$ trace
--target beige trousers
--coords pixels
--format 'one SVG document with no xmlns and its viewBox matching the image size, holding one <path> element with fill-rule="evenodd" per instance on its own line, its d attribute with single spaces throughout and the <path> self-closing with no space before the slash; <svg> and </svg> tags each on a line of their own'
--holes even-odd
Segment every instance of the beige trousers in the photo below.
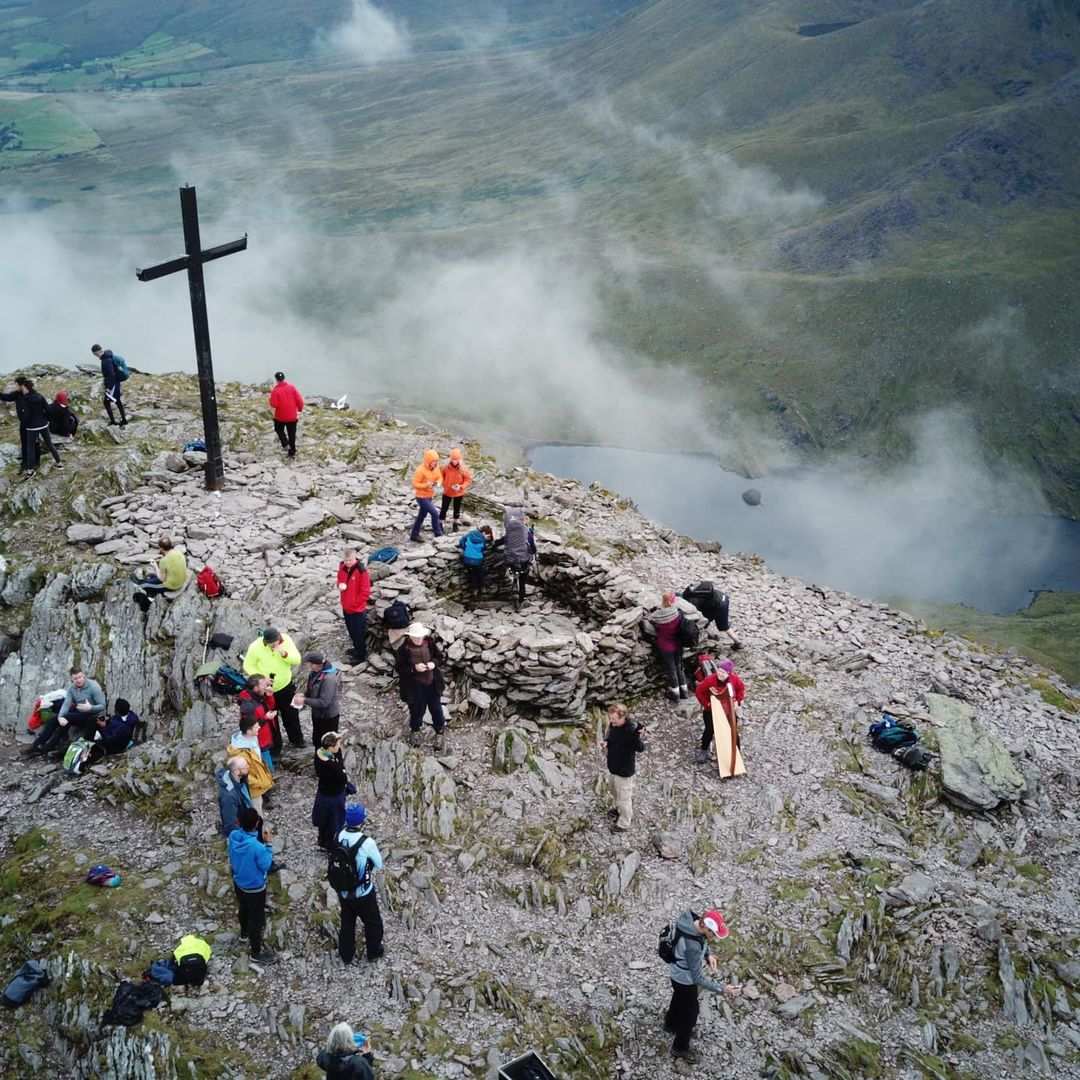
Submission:
<svg viewBox="0 0 1080 1080">
<path fill-rule="evenodd" d="M 633 815 L 632 800 L 634 781 L 634 777 L 624 777 L 609 773 L 609 788 L 618 816 L 616 824 L 616 829 L 625 830 L 631 827 Z"/>
</svg>

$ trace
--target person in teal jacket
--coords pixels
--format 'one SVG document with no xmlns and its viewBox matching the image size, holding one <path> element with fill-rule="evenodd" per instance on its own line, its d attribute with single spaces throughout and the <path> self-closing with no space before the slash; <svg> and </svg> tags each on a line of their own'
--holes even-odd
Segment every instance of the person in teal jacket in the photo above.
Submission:
<svg viewBox="0 0 1080 1080">
<path fill-rule="evenodd" d="M 273 852 L 271 846 L 259 840 L 257 834 L 260 822 L 259 814 L 252 808 L 246 807 L 239 811 L 236 828 L 230 834 L 228 840 L 228 852 L 237 902 L 241 938 L 248 938 L 251 958 L 260 963 L 273 963 L 278 958 L 274 952 L 263 947 L 262 938 L 265 922 L 267 876 L 273 863 Z"/>
</svg>

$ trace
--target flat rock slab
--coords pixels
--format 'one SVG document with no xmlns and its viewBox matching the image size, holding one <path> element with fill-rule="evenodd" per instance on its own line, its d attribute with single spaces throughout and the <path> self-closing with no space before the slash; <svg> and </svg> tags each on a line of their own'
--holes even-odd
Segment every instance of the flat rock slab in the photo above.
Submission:
<svg viewBox="0 0 1080 1080">
<path fill-rule="evenodd" d="M 1000 739 L 980 726 L 975 720 L 973 708 L 956 699 L 938 694 L 927 694 L 928 710 L 938 725 L 942 794 L 952 802 L 964 809 L 991 810 L 1006 802 L 1015 802 L 1020 798 L 1027 784 Z"/>
</svg>

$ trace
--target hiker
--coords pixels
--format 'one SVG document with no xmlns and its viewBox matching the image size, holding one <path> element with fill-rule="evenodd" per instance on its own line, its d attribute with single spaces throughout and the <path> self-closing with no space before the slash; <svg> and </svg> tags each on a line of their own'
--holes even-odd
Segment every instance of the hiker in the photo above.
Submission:
<svg viewBox="0 0 1080 1080">
<path fill-rule="evenodd" d="M 327 1080 L 374 1080 L 373 1053 L 370 1047 L 370 1041 L 365 1037 L 362 1044 L 358 1045 L 355 1034 L 349 1024 L 343 1022 L 337 1024 L 331 1029 L 325 1049 L 319 1052 L 316 1058 L 316 1065 L 325 1072 Z"/>
<path fill-rule="evenodd" d="M 426 518 L 430 515 L 434 536 L 439 537 L 443 535 L 441 521 L 433 501 L 436 487 L 442 483 L 442 474 L 439 464 L 439 452 L 433 448 L 424 452 L 423 462 L 414 472 L 412 483 L 414 493 L 418 506 L 418 512 L 410 533 L 410 541 L 421 542 L 420 533 Z"/>
<path fill-rule="evenodd" d="M 325 734 L 336 729 L 339 718 L 339 673 L 337 667 L 320 651 L 314 650 L 304 655 L 304 662 L 307 668 L 307 679 L 305 692 L 295 695 L 293 705 L 298 709 L 308 706 L 311 710 L 312 726 L 312 744 L 317 748 L 322 746 L 322 739 Z"/>
<path fill-rule="evenodd" d="M 668 677 L 668 697 L 673 700 L 689 697 L 683 660 L 683 650 L 679 639 L 680 629 L 684 616 L 676 605 L 676 595 L 672 590 L 663 592 L 661 606 L 649 616 L 649 623 L 655 632 L 655 648 Z"/>
<path fill-rule="evenodd" d="M 227 837 L 236 828 L 240 811 L 246 808 L 254 808 L 247 780 L 248 774 L 248 761 L 242 756 L 229 757 L 227 764 L 216 771 L 218 786 L 218 802 L 220 818 L 220 834 Z"/>
<path fill-rule="evenodd" d="M 367 606 L 372 586 L 371 578 L 367 568 L 359 559 L 355 548 L 346 547 L 338 570 L 337 581 L 344 621 L 352 644 L 350 659 L 354 664 L 366 661 Z"/>
<path fill-rule="evenodd" d="M 519 601 L 523 602 L 525 598 L 528 568 L 536 551 L 533 529 L 526 524 L 523 509 L 516 507 L 507 507 L 504 512 L 504 535 L 494 542 L 492 547 L 504 547 L 504 561 L 507 566 L 521 570 L 519 581 Z"/>
<path fill-rule="evenodd" d="M 301 663 L 300 653 L 289 635 L 273 627 L 267 627 L 249 646 L 245 653 L 242 666 L 245 674 L 261 674 L 269 677 L 279 717 L 292 746 L 300 748 L 306 746 L 300 726 L 298 710 L 292 704 L 296 688 L 293 678 L 293 669 Z"/>
<path fill-rule="evenodd" d="M 323 733 L 315 758 L 314 765 L 318 785 L 311 816 L 312 823 L 318 831 L 317 846 L 325 850 L 330 850 L 336 836 L 345 825 L 346 797 L 356 793 L 356 788 L 348 779 L 342 758 L 343 738 L 337 731 Z"/>
<path fill-rule="evenodd" d="M 122 382 L 113 351 L 108 349 L 103 349 L 101 345 L 96 344 L 91 347 L 92 353 L 100 360 L 102 377 L 104 382 L 104 394 L 103 403 L 109 419 L 109 426 L 127 426 L 127 422 L 124 404 L 121 397 L 121 390 Z M 117 406 L 119 412 L 120 420 L 118 425 L 113 412 L 113 403 Z"/>
<path fill-rule="evenodd" d="M 707 627 L 709 621 L 713 621 L 720 632 L 726 634 L 730 640 L 732 652 L 742 648 L 741 643 L 730 628 L 729 615 L 730 598 L 710 581 L 702 581 L 687 587 L 683 592 L 683 598 L 693 605 L 705 618 Z"/>
<path fill-rule="evenodd" d="M 435 733 L 433 747 L 437 752 L 445 748 L 443 733 L 446 722 L 440 697 L 445 685 L 439 663 L 440 657 L 429 630 L 417 621 L 408 626 L 403 643 L 398 648 L 395 659 L 395 667 L 400 679 L 400 695 L 409 707 L 410 744 L 416 748 L 422 743 L 421 730 L 425 712 L 430 712 Z"/>
<path fill-rule="evenodd" d="M 450 451 L 448 463 L 442 470 L 442 496 L 439 516 L 440 524 L 445 522 L 447 511 L 452 503 L 453 511 L 453 519 L 452 530 L 456 532 L 459 528 L 459 520 L 463 498 L 472 481 L 472 475 L 463 462 L 461 448 L 454 448 Z"/>
<path fill-rule="evenodd" d="M 695 756 L 695 763 L 703 764 L 709 761 L 708 748 L 714 737 L 711 703 L 714 698 L 718 698 L 729 721 L 732 719 L 733 699 L 736 706 L 740 705 L 745 697 L 745 685 L 742 679 L 735 673 L 732 661 L 726 659 L 718 664 L 714 670 L 708 671 L 699 668 L 699 673 L 702 677 L 695 687 L 695 695 L 702 707 L 703 728 L 699 750 Z"/>
<path fill-rule="evenodd" d="M 625 832 L 631 827 L 633 815 L 632 800 L 636 762 L 636 755 L 647 748 L 642 738 L 644 727 L 636 724 L 629 716 L 626 705 L 618 702 L 610 705 L 607 711 L 609 724 L 602 747 L 606 752 L 610 791 L 614 806 L 608 813 L 616 819 L 612 830 Z"/>
<path fill-rule="evenodd" d="M 28 378 L 22 378 L 20 388 L 24 401 L 24 408 L 21 419 L 25 428 L 26 450 L 26 476 L 34 475 L 39 463 L 40 451 L 39 440 L 52 456 L 57 469 L 62 469 L 63 465 L 58 451 L 52 441 L 49 426 L 48 404 L 42 394 L 36 390 L 33 381 Z"/>
<path fill-rule="evenodd" d="M 101 746 L 106 754 L 115 754 L 124 752 L 131 746 L 138 730 L 146 725 L 132 709 L 127 699 L 117 698 L 114 704 L 112 715 L 107 718 L 103 715 L 96 720 L 97 729 L 94 736 L 97 745 Z"/>
<path fill-rule="evenodd" d="M 274 374 L 275 384 L 268 398 L 269 405 L 273 411 L 274 429 L 283 450 L 287 451 L 289 458 L 296 455 L 296 432 L 299 413 L 304 410 L 304 400 L 297 388 L 286 381 L 284 373 L 279 371 Z"/>
<path fill-rule="evenodd" d="M 29 475 L 28 456 L 28 445 L 25 418 L 26 408 L 23 385 L 27 380 L 23 375 L 15 378 L 16 390 L 0 392 L 0 401 L 14 403 L 19 427 L 20 459 L 20 472 L 24 477 Z"/>
<path fill-rule="evenodd" d="M 144 612 L 148 610 L 151 601 L 163 592 L 174 592 L 182 588 L 187 580 L 188 570 L 184 549 L 175 545 L 169 535 L 161 535 L 158 541 L 159 560 L 155 572 L 144 579 L 140 578 L 137 572 L 132 572 L 131 579 L 138 586 L 133 598 Z"/>
<path fill-rule="evenodd" d="M 247 782 L 252 806 L 262 816 L 264 806 L 264 797 L 274 785 L 273 777 L 263 760 L 258 737 L 258 723 L 252 710 L 249 715 L 241 715 L 239 730 L 231 736 L 227 749 L 230 758 L 240 757 L 246 760 L 248 764 Z"/>
<path fill-rule="evenodd" d="M 363 926 L 367 959 L 372 962 L 384 955 L 383 936 L 384 932 L 372 872 L 381 870 L 383 863 L 382 856 L 374 840 L 361 831 L 366 818 L 366 811 L 363 805 L 354 803 L 347 806 L 345 813 L 345 827 L 336 835 L 336 843 L 353 853 L 358 883 L 355 889 L 337 890 L 341 908 L 341 924 L 338 947 L 339 956 L 346 965 L 351 963 L 355 954 L 355 928 L 358 917 Z"/>
<path fill-rule="evenodd" d="M 278 958 L 272 950 L 264 948 L 262 938 L 265 922 L 267 876 L 273 863 L 273 853 L 270 845 L 259 840 L 256 834 L 260 825 L 260 816 L 254 808 L 246 807 L 238 813 L 238 825 L 230 834 L 228 840 L 228 852 L 237 902 L 240 937 L 248 939 L 251 959 L 266 964 L 275 962 Z"/>
<path fill-rule="evenodd" d="M 674 947 L 675 960 L 667 966 L 672 988 L 672 997 L 665 1016 L 665 1029 L 675 1035 L 671 1050 L 672 1056 L 692 1064 L 700 1062 L 700 1056 L 689 1049 L 690 1041 L 699 1013 L 698 988 L 732 997 L 739 990 L 736 986 L 722 987 L 708 978 L 703 969 L 712 974 L 717 970 L 717 960 L 707 952 L 709 941 L 725 939 L 729 933 L 722 914 L 716 910 L 707 911 L 700 917 L 690 909 L 680 915 L 676 923 L 677 936 Z"/>
<path fill-rule="evenodd" d="M 274 771 L 274 753 L 279 753 L 282 745 L 274 696 L 270 689 L 270 681 L 267 676 L 256 674 L 247 676 L 247 686 L 237 697 L 241 718 L 248 712 L 258 723 L 258 739 L 261 755 L 264 763 L 272 775 Z"/>
<path fill-rule="evenodd" d="M 54 401 L 48 405 L 49 429 L 52 434 L 59 437 L 72 438 L 76 436 L 79 424 L 78 416 L 69 408 L 69 395 L 64 391 L 58 391 L 55 396 Z"/>
<path fill-rule="evenodd" d="M 485 556 L 494 543 L 493 533 L 490 526 L 485 525 L 471 531 L 459 539 L 458 545 L 462 553 L 462 562 L 465 570 L 467 587 L 477 601 L 482 599 L 484 585 L 486 578 Z"/>
<path fill-rule="evenodd" d="M 30 752 L 45 753 L 62 750 L 70 737 L 82 737 L 93 742 L 97 718 L 105 714 L 106 702 L 101 686 L 94 680 L 88 678 L 80 666 L 73 666 L 70 670 L 71 681 L 66 689 L 65 696 L 54 718 L 45 724 L 30 747 Z"/>
</svg>

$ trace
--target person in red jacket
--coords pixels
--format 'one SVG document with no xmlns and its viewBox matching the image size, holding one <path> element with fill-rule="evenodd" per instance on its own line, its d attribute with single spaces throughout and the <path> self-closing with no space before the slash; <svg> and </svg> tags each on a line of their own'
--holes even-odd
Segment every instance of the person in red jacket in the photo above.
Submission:
<svg viewBox="0 0 1080 1080">
<path fill-rule="evenodd" d="M 724 660 L 695 686 L 695 694 L 703 710 L 703 728 L 699 750 L 694 759 L 699 765 L 709 761 L 709 746 L 713 739 L 713 725 L 711 703 L 714 698 L 718 698 L 727 717 L 731 720 L 734 706 L 742 703 L 745 697 L 745 683 L 734 671 L 733 663 L 729 660 Z"/>
<path fill-rule="evenodd" d="M 246 689 L 239 694 L 237 700 L 242 721 L 248 716 L 253 716 L 259 724 L 258 739 L 261 755 L 270 772 L 274 771 L 273 753 L 280 752 L 282 745 L 275 700 L 272 692 L 270 679 L 262 675 L 255 674 L 248 676 Z"/>
<path fill-rule="evenodd" d="M 359 561 L 355 549 L 350 547 L 344 550 L 337 577 L 337 581 L 344 619 L 352 644 L 350 659 L 354 664 L 366 661 L 366 608 L 372 587 L 370 575 L 365 566 Z"/>
<path fill-rule="evenodd" d="M 286 381 L 284 373 L 278 370 L 274 376 L 276 383 L 267 400 L 274 413 L 274 428 L 282 447 L 290 457 L 296 455 L 296 432 L 299 413 L 304 410 L 304 400 L 296 387 Z"/>
</svg>

